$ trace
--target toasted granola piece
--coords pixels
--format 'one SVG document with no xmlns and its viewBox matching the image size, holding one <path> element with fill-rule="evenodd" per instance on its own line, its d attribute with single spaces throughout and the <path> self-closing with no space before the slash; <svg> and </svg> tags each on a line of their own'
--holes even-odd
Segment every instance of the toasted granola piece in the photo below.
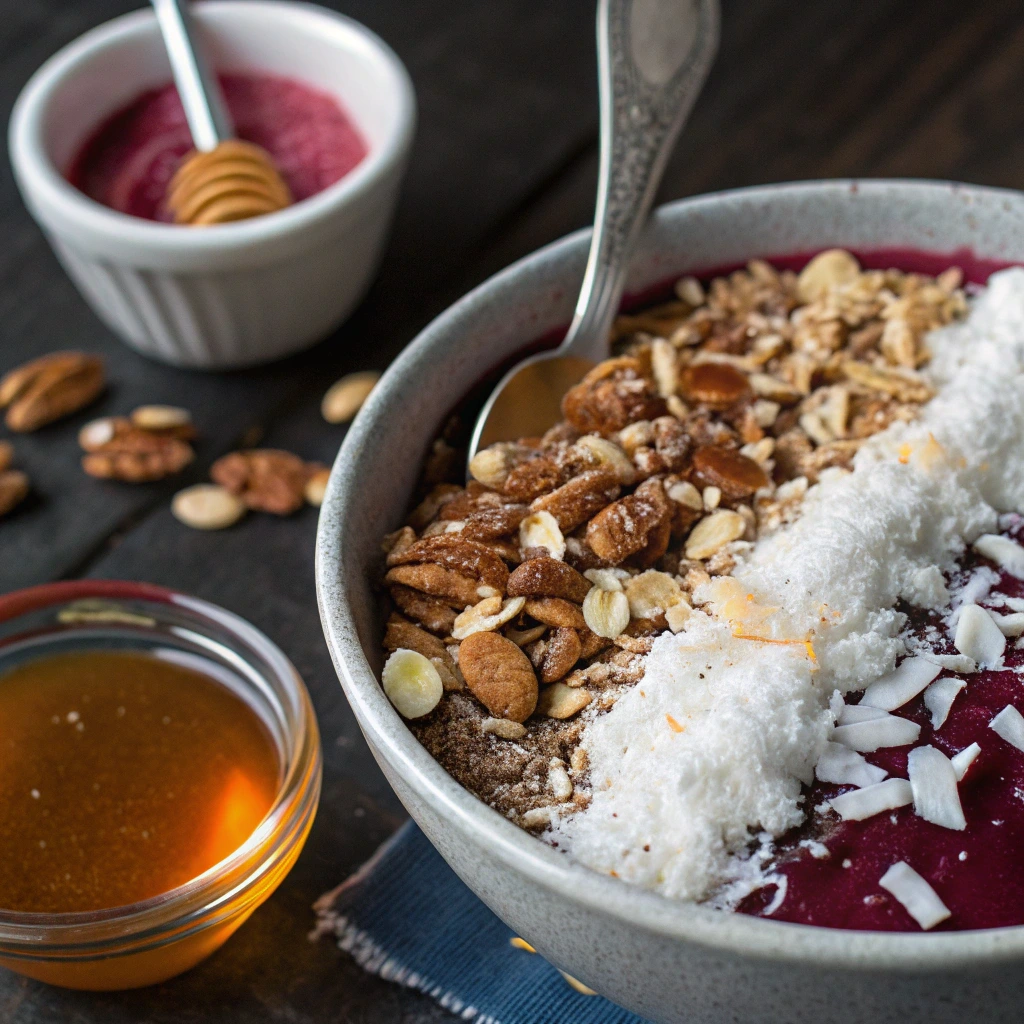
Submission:
<svg viewBox="0 0 1024 1024">
<path fill-rule="evenodd" d="M 671 508 L 660 479 L 651 479 L 641 484 L 634 493 L 610 505 L 591 520 L 586 532 L 588 542 L 597 555 L 615 566 L 645 548 L 652 532 L 664 524 L 671 526 Z"/>
<path fill-rule="evenodd" d="M 510 575 L 507 586 L 508 596 L 545 597 L 562 598 L 577 604 L 582 603 L 590 589 L 591 584 L 584 576 L 562 561 L 544 556 L 523 561 Z"/>
<path fill-rule="evenodd" d="M 659 394 L 654 381 L 643 375 L 641 362 L 632 356 L 603 361 L 585 376 L 582 382 L 567 392 L 562 403 L 563 414 L 568 422 L 582 434 L 596 433 L 608 437 L 636 420 L 653 419 L 667 412 L 664 400 Z"/>
</svg>

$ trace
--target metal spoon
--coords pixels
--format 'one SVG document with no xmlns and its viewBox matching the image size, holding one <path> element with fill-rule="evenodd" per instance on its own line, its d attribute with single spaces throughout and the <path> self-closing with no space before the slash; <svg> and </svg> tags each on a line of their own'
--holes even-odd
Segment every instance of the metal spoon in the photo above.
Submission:
<svg viewBox="0 0 1024 1024">
<path fill-rule="evenodd" d="M 598 48 L 600 111 L 600 166 L 594 231 L 587 265 L 574 317 L 565 339 L 557 349 L 532 356 L 509 371 L 494 390 L 476 422 L 468 456 L 497 441 L 540 435 L 561 419 L 560 406 L 564 393 L 609 353 L 609 331 L 621 299 L 632 250 L 644 224 L 670 152 L 704 82 L 717 49 L 719 20 L 718 0 L 598 0 Z"/>
</svg>

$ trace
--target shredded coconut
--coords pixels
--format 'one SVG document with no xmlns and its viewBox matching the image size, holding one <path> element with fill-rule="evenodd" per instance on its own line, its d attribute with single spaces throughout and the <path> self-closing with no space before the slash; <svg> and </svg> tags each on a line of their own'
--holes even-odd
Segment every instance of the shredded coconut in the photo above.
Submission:
<svg viewBox="0 0 1024 1024">
<path fill-rule="evenodd" d="M 898 600 L 938 610 L 947 607 L 951 596 L 939 576 L 950 571 L 967 544 L 999 529 L 999 513 L 1024 509 L 1024 294 L 1024 270 L 1014 269 L 995 274 L 964 322 L 931 333 L 927 341 L 933 357 L 927 372 L 938 393 L 915 422 L 895 424 L 861 446 L 852 473 L 829 469 L 807 493 L 801 518 L 752 546 L 733 573 L 760 606 L 775 609 L 756 629 L 770 644 L 741 636 L 716 613 L 710 598 L 678 634 L 659 635 L 647 660 L 644 686 L 624 693 L 611 710 L 585 727 L 582 744 L 589 758 L 594 797 L 586 808 L 556 821 L 549 836 L 586 865 L 674 897 L 702 900 L 750 869 L 749 844 L 761 831 L 777 837 L 804 819 L 801 792 L 835 730 L 831 695 L 858 691 L 894 670 L 897 657 L 907 652 Z M 987 579 L 982 577 L 960 603 L 983 600 Z M 667 715 L 686 727 L 679 733 L 667 725 Z"/>
</svg>

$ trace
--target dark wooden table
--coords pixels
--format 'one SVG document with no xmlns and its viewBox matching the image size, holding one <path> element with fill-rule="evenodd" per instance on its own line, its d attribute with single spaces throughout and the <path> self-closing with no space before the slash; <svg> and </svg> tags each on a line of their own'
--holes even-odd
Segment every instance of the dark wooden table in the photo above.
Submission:
<svg viewBox="0 0 1024 1024">
<path fill-rule="evenodd" d="M 32 499 L 0 526 L 0 590 L 82 576 L 148 580 L 197 594 L 246 616 L 280 644 L 304 675 L 317 706 L 325 749 L 324 798 L 309 842 L 292 875 L 219 954 L 181 978 L 145 991 L 101 995 L 60 991 L 0 972 L 0 1021 L 10 1024 L 47 1021 L 174 1024 L 323 1021 L 374 1024 L 452 1020 L 426 999 L 365 975 L 329 942 L 308 943 L 312 900 L 346 876 L 402 821 L 403 811 L 371 759 L 341 695 L 322 636 L 312 586 L 316 513 L 310 508 L 287 521 L 254 514 L 229 532 L 192 533 L 170 517 L 169 498 L 183 484 L 205 479 L 208 463 L 258 429 L 264 443 L 330 462 L 344 434 L 318 416 L 321 394 L 341 373 L 384 366 L 421 327 L 464 291 L 513 259 L 590 221 L 596 162 L 596 94 L 591 0 L 327 0 L 382 34 L 407 63 L 418 91 L 421 124 L 392 240 L 381 275 L 360 309 L 340 331 L 303 356 L 257 371 L 210 375 L 178 371 L 151 363 L 120 345 L 87 310 L 24 210 L 6 167 L 0 171 L 0 372 L 53 348 L 77 347 L 106 355 L 112 385 L 99 407 L 39 432 L 14 438 L 19 462 L 34 482 Z M 1018 0 L 930 0 L 735 0 L 727 2 L 721 53 L 665 179 L 663 198 L 767 181 L 849 175 L 939 177 L 1024 188 L 1024 13 Z M 143 402 L 169 402 L 190 407 L 203 433 L 198 460 L 183 478 L 145 487 L 100 483 L 82 474 L 74 434 L 87 415 L 124 412 Z M 21 85 L 44 58 L 87 28 L 138 5 L 136 0 L 2 0 L 0 21 L 0 104 L 5 118 Z"/>
</svg>

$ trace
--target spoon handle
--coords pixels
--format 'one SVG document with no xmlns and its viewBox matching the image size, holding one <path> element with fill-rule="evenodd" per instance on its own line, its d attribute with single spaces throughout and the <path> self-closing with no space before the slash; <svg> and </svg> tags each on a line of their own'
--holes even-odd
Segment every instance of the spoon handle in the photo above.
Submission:
<svg viewBox="0 0 1024 1024">
<path fill-rule="evenodd" d="M 205 152 L 212 151 L 220 142 L 233 138 L 233 126 L 218 84 L 206 62 L 188 8 L 188 0 L 151 0 L 168 55 L 176 87 L 183 105 L 194 144 L 197 150 Z"/>
<path fill-rule="evenodd" d="M 560 350 L 596 361 L 608 356 L 608 333 L 620 302 L 632 250 L 644 224 L 671 150 L 704 82 L 717 48 L 719 23 L 718 0 L 598 0 L 598 54 L 600 106 L 600 162 L 595 227 L 583 283 L 572 323 Z"/>
</svg>

